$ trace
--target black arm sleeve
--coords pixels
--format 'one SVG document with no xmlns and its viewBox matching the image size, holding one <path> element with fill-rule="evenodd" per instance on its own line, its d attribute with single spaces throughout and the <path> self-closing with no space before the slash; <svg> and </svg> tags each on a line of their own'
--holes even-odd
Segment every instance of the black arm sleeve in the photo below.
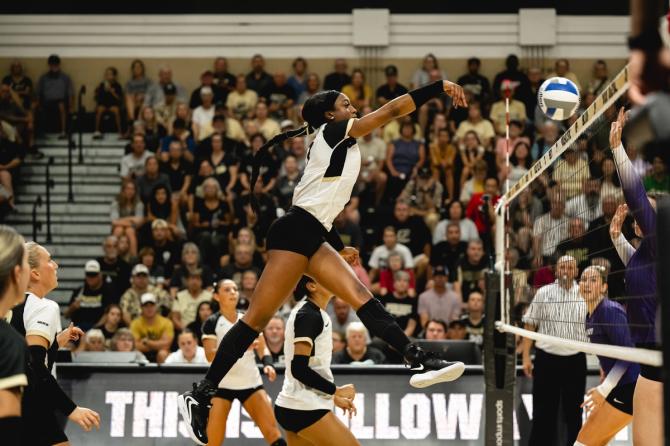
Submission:
<svg viewBox="0 0 670 446">
<path fill-rule="evenodd" d="M 326 241 L 338 252 L 342 250 L 345 246 L 341 239 L 339 234 L 336 228 L 333 225 L 331 229 L 326 236 Z"/>
<path fill-rule="evenodd" d="M 47 352 L 43 346 L 31 345 L 29 348 L 31 358 L 30 365 L 35 382 L 32 383 L 45 402 L 47 402 L 60 412 L 67 416 L 72 413 L 77 406 L 61 388 L 53 376 L 45 366 L 45 360 Z"/>
<path fill-rule="evenodd" d="M 421 87 L 417 88 L 413 90 L 408 93 L 411 97 L 414 102 L 415 106 L 417 110 L 423 105 L 427 102 L 432 99 L 440 96 L 444 92 L 443 81 L 439 80 L 432 83 L 427 84 Z"/>
<path fill-rule="evenodd" d="M 305 385 L 320 391 L 329 395 L 334 395 L 336 388 L 335 384 L 327 380 L 309 367 L 308 363 L 309 361 L 309 357 L 304 355 L 295 355 L 291 362 L 291 372 L 294 378 L 295 378 Z"/>
</svg>

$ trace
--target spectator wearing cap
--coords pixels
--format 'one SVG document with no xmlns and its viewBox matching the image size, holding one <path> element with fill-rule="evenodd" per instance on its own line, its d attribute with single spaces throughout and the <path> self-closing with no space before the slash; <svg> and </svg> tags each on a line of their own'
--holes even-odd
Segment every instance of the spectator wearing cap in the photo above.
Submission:
<svg viewBox="0 0 670 446">
<path fill-rule="evenodd" d="M 170 316 L 176 330 L 180 331 L 195 320 L 197 316 L 198 307 L 201 302 L 210 302 L 212 299 L 212 291 L 203 288 L 202 270 L 197 268 L 187 270 L 186 283 L 186 288 L 178 292 L 172 305 L 172 309 Z"/>
<path fill-rule="evenodd" d="M 74 290 L 71 297 L 69 305 L 64 314 L 67 318 L 71 319 L 75 325 L 86 331 L 93 327 L 99 322 L 103 315 L 105 308 L 110 304 L 118 302 L 115 298 L 110 288 L 105 283 L 101 271 L 100 264 L 95 260 L 88 260 L 84 266 L 85 278 L 84 285 Z"/>
<path fill-rule="evenodd" d="M 168 84 L 173 84 L 176 89 L 176 97 L 179 102 L 187 102 L 187 94 L 185 89 L 180 85 L 173 81 L 172 70 L 168 66 L 164 66 L 159 69 L 158 77 L 159 79 L 157 83 L 153 83 L 149 88 L 145 96 L 144 105 L 155 108 L 165 101 L 164 87 Z"/>
<path fill-rule="evenodd" d="M 398 68 L 394 65 L 388 65 L 384 70 L 386 78 L 386 83 L 377 88 L 376 93 L 376 101 L 380 106 L 408 92 L 408 89 L 403 85 L 398 82 Z"/>
<path fill-rule="evenodd" d="M 258 130 L 264 137 L 267 141 L 282 131 L 281 130 L 278 123 L 273 119 L 269 115 L 269 111 L 268 106 L 263 102 L 258 102 L 255 108 L 255 122 Z"/>
<path fill-rule="evenodd" d="M 59 125 L 60 139 L 65 139 L 66 123 L 68 113 L 72 111 L 74 107 L 74 91 L 73 84 L 70 77 L 61 70 L 61 58 L 57 55 L 53 54 L 49 56 L 47 61 L 49 68 L 48 72 L 42 75 L 38 82 L 36 90 L 38 105 L 44 116 L 52 116 L 57 115 L 59 118 Z"/>
<path fill-rule="evenodd" d="M 501 99 L 493 103 L 490 112 L 490 118 L 494 125 L 497 136 L 505 136 L 506 130 L 507 114 L 505 97 L 509 94 L 509 118 L 523 123 L 528 120 L 525 104 L 517 99 L 515 97 L 516 92 L 515 88 L 507 83 L 503 83 L 502 86 L 503 90 Z"/>
<path fill-rule="evenodd" d="M 465 340 L 468 338 L 467 327 L 465 321 L 459 319 L 452 321 L 448 324 L 447 337 L 448 340 Z"/>
<path fill-rule="evenodd" d="M 442 320 L 438 319 L 429 320 L 425 327 L 425 340 L 437 341 L 446 340 L 448 327 L 446 323 Z"/>
<path fill-rule="evenodd" d="M 347 61 L 343 58 L 337 58 L 334 62 L 334 71 L 326 75 L 324 79 L 323 88 L 325 90 L 331 90 L 342 91 L 343 87 L 351 82 L 351 77 L 348 73 L 348 66 Z"/>
<path fill-rule="evenodd" d="M 213 96 L 213 104 L 225 104 L 228 94 L 228 89 L 215 83 L 214 73 L 210 70 L 207 70 L 200 75 L 201 84 L 198 88 L 194 89 L 190 97 L 189 106 L 191 109 L 195 109 L 201 105 L 202 105 L 202 89 L 208 87 L 211 89 Z M 234 84 L 231 84 L 231 89 L 232 87 Z"/>
<path fill-rule="evenodd" d="M 162 161 L 166 161 L 169 157 L 169 151 L 170 147 L 173 142 L 178 142 L 184 154 L 184 157 L 190 161 L 194 160 L 194 155 L 196 147 L 196 143 L 187 126 L 187 122 L 181 118 L 177 118 L 173 121 L 172 128 L 172 133 L 161 139 L 161 144 L 160 157 Z"/>
<path fill-rule="evenodd" d="M 179 248 L 178 244 L 170 239 L 169 225 L 164 219 L 157 219 L 152 222 L 151 229 L 151 238 L 148 245 L 153 249 L 155 253 L 156 265 L 163 267 L 166 277 L 171 277 L 175 266 L 178 262 L 179 258 Z"/>
<path fill-rule="evenodd" d="M 251 71 L 246 76 L 246 83 L 249 88 L 261 95 L 264 90 L 269 86 L 272 81 L 272 77 L 265 70 L 265 60 L 263 56 L 259 54 L 255 54 L 251 60 Z"/>
<path fill-rule="evenodd" d="M 418 313 L 421 327 L 427 329 L 427 323 L 432 319 L 437 319 L 448 322 L 458 319 L 461 315 L 463 307 L 462 303 L 462 299 L 456 291 L 452 287 L 448 286 L 447 276 L 449 271 L 442 265 L 436 265 L 432 270 L 433 287 L 428 289 L 419 295 L 418 300 Z"/>
<path fill-rule="evenodd" d="M 293 89 L 296 95 L 296 99 L 306 90 L 307 78 L 308 77 L 307 72 L 308 65 L 306 59 L 299 57 L 293 60 L 292 66 L 293 72 L 289 78 L 287 82 L 289 86 Z"/>
<path fill-rule="evenodd" d="M 187 329 L 179 334 L 177 342 L 179 347 L 177 351 L 171 353 L 165 360 L 165 364 L 208 364 L 204 348 L 198 345 L 195 333 Z"/>
<path fill-rule="evenodd" d="M 430 263 L 433 267 L 434 272 L 436 267 L 441 267 L 448 276 L 448 281 L 452 283 L 456 281 L 457 277 L 457 270 L 458 264 L 461 258 L 465 253 L 467 249 L 467 242 L 461 240 L 461 230 L 458 222 L 448 222 L 445 231 L 446 238 L 434 245 L 431 251 L 431 258 Z"/>
<path fill-rule="evenodd" d="M 131 273 L 130 265 L 119 257 L 118 252 L 118 240 L 116 236 L 111 235 L 106 237 L 103 243 L 103 256 L 96 258 L 100 266 L 104 281 L 110 288 L 115 301 L 119 299 L 128 286 Z"/>
<path fill-rule="evenodd" d="M 95 90 L 96 111 L 95 126 L 95 131 L 93 135 L 93 139 L 102 139 L 101 126 L 102 117 L 106 113 L 111 113 L 114 117 L 118 133 L 122 137 L 123 135 L 121 125 L 121 107 L 123 103 L 123 91 L 121 86 L 117 79 L 118 73 L 116 67 L 107 67 L 104 73 L 104 79 Z"/>
<path fill-rule="evenodd" d="M 205 86 L 200 88 L 201 101 L 201 105 L 194 110 L 192 116 L 192 132 L 195 140 L 199 141 L 211 135 L 213 131 L 212 124 L 215 112 L 214 99 L 214 93 L 211 87 Z"/>
<path fill-rule="evenodd" d="M 131 152 L 128 154 L 123 156 L 120 163 L 120 175 L 123 180 L 135 180 L 144 174 L 145 163 L 149 157 L 153 156 L 153 154 L 146 150 L 146 144 L 144 136 L 142 133 L 135 133 L 132 138 L 131 147 Z"/>
<path fill-rule="evenodd" d="M 164 101 L 159 104 L 155 107 L 155 114 L 157 123 L 161 125 L 165 129 L 171 128 L 173 122 L 176 118 L 178 102 L 177 101 L 177 88 L 173 83 L 169 83 L 163 86 Z"/>
<path fill-rule="evenodd" d="M 467 73 L 458 78 L 457 83 L 465 89 L 469 90 L 477 99 L 485 103 L 487 103 L 491 93 L 489 80 L 484 76 L 479 73 L 481 66 L 481 60 L 475 56 L 467 60 Z"/>
<path fill-rule="evenodd" d="M 423 220 L 428 229 L 432 232 L 440 219 L 439 210 L 442 204 L 442 197 L 444 193 L 444 188 L 441 183 L 436 180 L 432 173 L 431 168 L 427 166 L 423 166 L 418 170 L 418 174 L 407 183 L 400 195 L 399 199 L 408 204 L 409 208 L 409 215 Z"/>
<path fill-rule="evenodd" d="M 141 312 L 139 316 L 133 320 L 130 325 L 130 329 L 135 339 L 137 349 L 145 355 L 148 360 L 152 362 L 163 363 L 169 354 L 169 350 L 174 338 L 174 328 L 172 322 L 159 314 L 157 302 L 157 297 L 151 293 L 145 293 L 140 297 L 141 307 Z"/>
<path fill-rule="evenodd" d="M 143 264 L 136 264 L 132 271 L 131 286 L 125 292 L 121 298 L 120 303 L 123 321 L 129 326 L 131 321 L 139 316 L 141 312 L 141 296 L 146 293 L 150 293 L 155 296 L 160 307 L 162 307 L 161 311 L 168 312 L 171 308 L 171 302 L 166 292 L 156 286 L 150 284 L 149 275 L 149 269 Z"/>
<path fill-rule="evenodd" d="M 247 88 L 246 77 L 240 74 L 236 78 L 234 86 L 235 87 L 228 95 L 226 102 L 226 107 L 229 113 L 236 119 L 240 120 L 246 118 L 248 118 L 258 102 L 258 94 L 253 90 Z"/>
</svg>

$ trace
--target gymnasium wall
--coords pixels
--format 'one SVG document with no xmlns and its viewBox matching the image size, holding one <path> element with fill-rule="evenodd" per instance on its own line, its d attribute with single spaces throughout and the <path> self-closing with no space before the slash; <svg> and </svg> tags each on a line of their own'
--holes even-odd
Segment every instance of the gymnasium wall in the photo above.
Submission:
<svg viewBox="0 0 670 446">
<path fill-rule="evenodd" d="M 233 73 L 248 72 L 250 56 L 259 52 L 267 58 L 267 71 L 289 70 L 293 57 L 302 56 L 308 59 L 311 69 L 322 76 L 331 70 L 334 57 L 347 57 L 350 68 L 363 65 L 374 78 L 369 80 L 373 86 L 383 81 L 381 70 L 388 62 L 399 67 L 401 81 L 407 82 L 427 51 L 434 53 L 450 78 L 464 73 L 466 58 L 475 55 L 483 60 L 483 74 L 492 78 L 502 67 L 507 54 L 514 52 L 522 58 L 522 64 L 540 66 L 550 69 L 556 57 L 569 57 L 574 73 L 588 81 L 593 60 L 599 57 L 608 60 L 612 74 L 621 68 L 627 55 L 626 40 L 629 18 L 624 16 L 561 16 L 550 10 L 531 10 L 546 12 L 538 19 L 521 14 L 391 14 L 386 10 L 354 10 L 353 14 L 248 15 L 0 15 L 0 73 L 4 73 L 13 58 L 21 58 L 34 81 L 46 68 L 46 56 L 56 52 L 63 58 L 63 69 L 70 74 L 77 86 L 84 84 L 90 91 L 100 82 L 104 68 L 111 65 L 119 68 L 121 84 L 128 78 L 131 59 L 140 58 L 146 61 L 149 77 L 155 78 L 159 65 L 166 64 L 173 68 L 175 81 L 191 89 L 197 86 L 200 72 L 211 67 L 214 56 L 227 56 Z M 85 104 L 90 108 L 92 100 L 90 93 Z"/>
</svg>

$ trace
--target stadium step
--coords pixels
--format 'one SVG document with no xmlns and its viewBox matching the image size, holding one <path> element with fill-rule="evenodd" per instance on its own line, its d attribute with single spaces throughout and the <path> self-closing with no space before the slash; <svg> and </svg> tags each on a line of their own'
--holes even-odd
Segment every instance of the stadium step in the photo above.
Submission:
<svg viewBox="0 0 670 446">
<path fill-rule="evenodd" d="M 75 197 L 94 196 L 104 196 L 109 198 L 110 203 L 116 194 L 118 194 L 120 187 L 120 180 L 114 184 L 85 184 L 77 183 L 73 184 L 73 193 Z M 43 195 L 45 194 L 45 186 L 44 179 L 40 179 L 41 183 L 33 184 L 24 184 L 18 187 L 18 194 L 25 193 Z M 68 192 L 68 187 L 67 182 L 57 182 L 51 190 L 51 195 L 62 195 L 67 196 Z"/>
<path fill-rule="evenodd" d="M 51 206 L 51 210 L 52 214 L 75 214 L 79 215 L 86 214 L 93 214 L 100 215 L 105 214 L 109 215 L 110 209 L 110 203 L 81 203 L 77 202 L 69 203 L 55 203 L 52 199 Z M 17 210 L 20 215 L 32 215 L 33 203 L 27 202 L 21 202 L 16 205 Z M 38 207 L 38 215 L 46 215 L 45 203 L 40 207 Z"/>
<path fill-rule="evenodd" d="M 75 223 L 61 224 L 56 224 L 52 223 L 52 237 L 57 236 L 75 236 L 79 235 L 86 236 L 97 236 L 100 245 L 104 237 L 110 233 L 111 227 L 108 221 L 106 224 Z M 8 224 L 12 225 L 14 228 L 26 237 L 32 237 L 32 220 L 18 223 L 14 221 L 9 221 Z M 46 223 L 45 219 L 38 219 L 42 224 L 42 228 L 38 233 L 38 240 L 43 241 L 46 237 Z"/>
<path fill-rule="evenodd" d="M 81 165 L 74 163 L 72 167 L 73 177 L 94 175 L 95 176 L 101 176 L 119 177 L 119 163 L 111 165 L 107 163 L 93 165 L 85 164 Z M 46 163 L 42 164 L 32 163 L 23 167 L 21 171 L 23 175 L 38 178 L 46 176 Z M 60 164 L 61 163 L 50 166 L 50 175 L 55 177 L 64 176 L 67 180 L 68 170 L 68 163 Z"/>
</svg>

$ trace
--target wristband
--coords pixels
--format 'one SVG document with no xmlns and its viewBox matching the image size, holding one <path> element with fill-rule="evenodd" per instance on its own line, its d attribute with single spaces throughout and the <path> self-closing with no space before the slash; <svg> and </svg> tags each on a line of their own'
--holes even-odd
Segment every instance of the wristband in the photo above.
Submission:
<svg viewBox="0 0 670 446">
<path fill-rule="evenodd" d="M 629 49 L 634 50 L 639 50 L 651 52 L 659 50 L 663 45 L 659 32 L 655 29 L 654 29 L 644 31 L 636 36 L 632 36 L 628 38 L 628 43 Z"/>
<path fill-rule="evenodd" d="M 266 366 L 270 366 L 274 368 L 274 363 L 273 359 L 271 355 L 264 355 L 261 360 L 262 363 L 264 367 Z"/>
<path fill-rule="evenodd" d="M 415 105 L 415 108 L 418 109 L 427 102 L 432 99 L 440 96 L 444 91 L 444 84 L 442 80 L 439 80 L 413 90 L 408 93 L 412 99 Z"/>
</svg>

